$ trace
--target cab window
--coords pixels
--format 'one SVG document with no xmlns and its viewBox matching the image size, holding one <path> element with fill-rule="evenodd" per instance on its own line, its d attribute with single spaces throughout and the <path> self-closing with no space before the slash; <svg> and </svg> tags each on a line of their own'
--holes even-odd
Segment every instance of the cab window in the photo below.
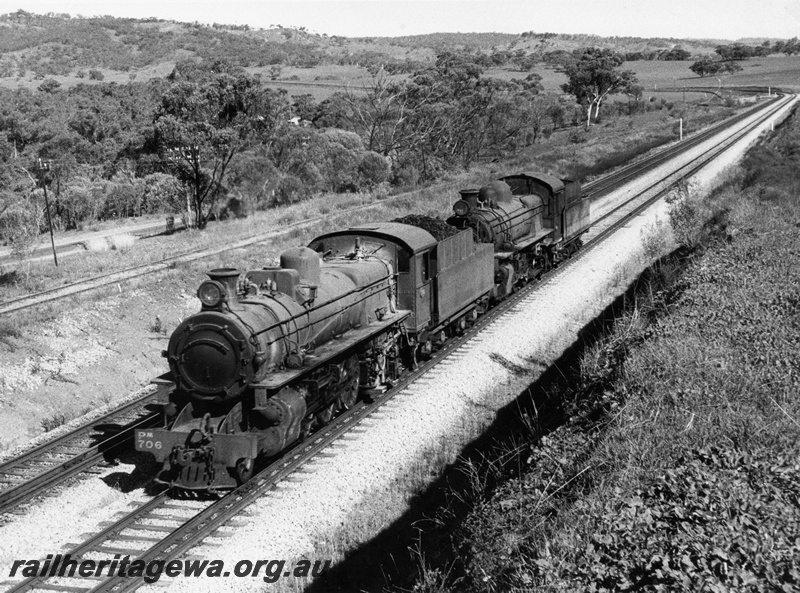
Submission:
<svg viewBox="0 0 800 593">
<path fill-rule="evenodd" d="M 404 249 L 398 249 L 397 254 L 397 264 L 399 273 L 409 273 L 410 269 L 410 261 L 408 252 Z"/>
<path fill-rule="evenodd" d="M 421 284 L 430 280 L 430 252 L 426 252 L 421 254 L 417 258 L 418 274 L 418 279 Z"/>
</svg>

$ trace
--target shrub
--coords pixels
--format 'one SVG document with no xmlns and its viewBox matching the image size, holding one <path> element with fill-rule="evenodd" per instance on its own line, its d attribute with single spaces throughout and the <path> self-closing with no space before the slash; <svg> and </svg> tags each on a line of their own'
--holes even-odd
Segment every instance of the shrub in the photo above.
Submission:
<svg viewBox="0 0 800 593">
<path fill-rule="evenodd" d="M 693 186 L 685 182 L 681 182 L 672 189 L 666 198 L 670 223 L 676 240 L 680 244 L 690 248 L 694 247 L 698 242 L 703 224 L 703 217 L 700 209 L 699 200 L 694 191 Z"/>
<path fill-rule="evenodd" d="M 38 88 L 39 91 L 47 93 L 52 93 L 56 91 L 61 87 L 61 83 L 54 79 L 50 78 L 41 83 Z"/>
<path fill-rule="evenodd" d="M 142 200 L 145 211 L 150 213 L 161 212 L 179 212 L 186 208 L 186 191 L 180 181 L 170 174 L 157 172 L 146 176 L 143 181 Z"/>
<path fill-rule="evenodd" d="M 235 196 L 228 199 L 227 203 L 221 208 L 219 218 L 223 220 L 230 218 L 246 218 L 250 212 L 250 207 L 247 200 L 242 197 L 237 197 Z"/>
<path fill-rule="evenodd" d="M 651 225 L 646 226 L 641 232 L 642 242 L 645 254 L 649 261 L 655 260 L 664 255 L 667 245 L 666 239 L 661 221 L 657 220 Z"/>
<path fill-rule="evenodd" d="M 45 418 L 41 420 L 41 426 L 45 432 L 49 432 L 63 425 L 67 422 L 67 418 L 65 414 L 61 413 L 58 413 L 53 416 L 49 418 Z"/>
<path fill-rule="evenodd" d="M 59 208 L 58 212 L 66 229 L 78 228 L 78 224 L 86 220 L 96 220 L 104 209 L 106 198 L 103 183 L 84 180 L 78 180 L 79 185 L 72 186 L 62 190 L 58 198 Z"/>
<path fill-rule="evenodd" d="M 402 188 L 412 188 L 417 185 L 420 176 L 418 171 L 414 165 L 409 163 L 408 164 L 404 163 L 394 168 L 394 176 L 392 180 L 393 185 Z"/>
<path fill-rule="evenodd" d="M 311 193 L 308 188 L 301 180 L 294 176 L 287 175 L 281 178 L 275 193 L 275 202 L 278 204 L 289 204 L 297 202 L 310 197 Z"/>
<path fill-rule="evenodd" d="M 44 214 L 43 209 L 39 208 L 36 202 L 32 201 L 19 201 L 11 206 L 0 215 L 0 235 L 10 242 L 12 256 L 18 261 L 18 265 L 23 274 L 22 280 L 23 286 L 31 287 L 31 263 L 30 258 L 37 245 L 41 229 L 43 225 Z"/>
<path fill-rule="evenodd" d="M 132 183 L 126 180 L 120 183 L 110 183 L 105 201 L 102 216 L 104 218 L 120 218 L 140 215 L 143 198 L 143 188 L 141 183 Z"/>
<path fill-rule="evenodd" d="M 388 180 L 390 173 L 390 169 L 389 165 L 381 155 L 372 151 L 368 151 L 362 156 L 358 166 L 359 184 L 367 187 L 372 188 Z"/>
<path fill-rule="evenodd" d="M 104 237 L 95 237 L 89 239 L 84 242 L 84 245 L 87 250 L 91 252 L 105 252 L 109 250 L 110 246 Z"/>
<path fill-rule="evenodd" d="M 125 251 L 133 246 L 136 240 L 134 236 L 127 233 L 115 235 L 108 238 L 108 241 L 112 250 Z"/>
<path fill-rule="evenodd" d="M 22 329 L 19 322 L 15 320 L 4 319 L 0 319 L 0 339 L 9 337 L 14 338 L 20 338 L 23 334 Z"/>
<path fill-rule="evenodd" d="M 581 144 L 586 142 L 588 138 L 588 135 L 586 131 L 583 127 L 575 127 L 570 130 L 568 135 L 568 139 L 570 143 L 577 144 Z"/>
</svg>

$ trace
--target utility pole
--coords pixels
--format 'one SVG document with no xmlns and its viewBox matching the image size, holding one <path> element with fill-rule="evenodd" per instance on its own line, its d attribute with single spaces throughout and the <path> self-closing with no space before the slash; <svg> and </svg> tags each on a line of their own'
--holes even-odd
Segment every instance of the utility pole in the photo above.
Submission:
<svg viewBox="0 0 800 593">
<path fill-rule="evenodd" d="M 49 202 L 47 194 L 45 175 L 50 168 L 50 161 L 44 160 L 38 158 L 37 170 L 40 176 L 40 180 L 44 193 L 49 230 L 55 266 L 58 267 L 58 264 L 56 250 L 54 242 L 53 227 L 50 213 Z"/>
</svg>

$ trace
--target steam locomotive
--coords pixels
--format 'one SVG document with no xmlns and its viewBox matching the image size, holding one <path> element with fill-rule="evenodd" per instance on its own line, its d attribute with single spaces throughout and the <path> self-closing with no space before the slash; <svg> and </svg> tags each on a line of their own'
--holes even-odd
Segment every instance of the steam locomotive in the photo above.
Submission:
<svg viewBox="0 0 800 593">
<path fill-rule="evenodd" d="M 361 392 L 381 392 L 418 360 L 515 290 L 516 286 L 535 278 L 580 247 L 580 236 L 589 226 L 589 202 L 581 196 L 579 184 L 542 174 L 517 174 L 497 180 L 477 190 L 464 190 L 447 222 L 453 233 L 438 239 L 422 227 L 394 222 L 367 224 L 322 235 L 306 246 L 288 250 L 280 256 L 280 266 L 243 272 L 230 268 L 212 270 L 197 291 L 202 310 L 184 320 L 172 334 L 165 353 L 171 371 L 161 380 L 174 386 L 164 410 L 163 428 L 136 430 L 135 449 L 153 454 L 162 466 L 156 481 L 181 489 L 210 491 L 225 490 L 246 482 L 251 476 L 257 459 L 273 457 L 356 403 Z"/>
</svg>

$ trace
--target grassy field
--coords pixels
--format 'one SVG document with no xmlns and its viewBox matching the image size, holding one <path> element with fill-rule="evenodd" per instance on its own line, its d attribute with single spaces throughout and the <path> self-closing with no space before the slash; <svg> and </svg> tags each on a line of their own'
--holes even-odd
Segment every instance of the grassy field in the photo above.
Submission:
<svg viewBox="0 0 800 593">
<path fill-rule="evenodd" d="M 800 56 L 771 55 L 766 57 L 754 58 L 739 62 L 743 69 L 734 75 L 701 78 L 690 71 L 691 61 L 635 61 L 623 63 L 622 68 L 633 70 L 644 89 L 644 101 L 655 94 L 659 96 L 664 89 L 685 86 L 757 86 L 770 85 L 791 88 L 800 88 Z M 270 67 L 249 67 L 247 72 L 260 74 L 269 88 L 285 88 L 290 96 L 311 94 L 317 102 L 347 88 L 356 89 L 368 84 L 372 78 L 367 68 L 354 65 L 327 64 L 308 68 L 282 66 L 276 79 L 272 80 Z M 174 60 L 128 72 L 99 69 L 104 75 L 104 82 L 124 83 L 166 77 L 174 67 Z M 566 77 L 551 65 L 540 63 L 532 71 L 541 76 L 544 92 L 561 94 Z M 35 90 L 43 80 L 29 74 L 22 78 L 0 78 L 0 86 L 11 88 L 23 87 Z M 503 68 L 487 69 L 483 75 L 505 80 L 526 78 L 528 72 Z M 95 84 L 97 82 L 72 76 L 49 76 L 68 88 L 77 84 Z M 409 57 L 435 59 L 434 55 L 429 51 L 410 54 Z M 398 74 L 398 81 L 406 77 Z"/>
<path fill-rule="evenodd" d="M 679 89 L 683 86 L 708 86 L 713 88 L 739 86 L 771 86 L 787 88 L 800 88 L 800 56 L 773 56 L 741 61 L 743 70 L 733 75 L 702 78 L 690 71 L 691 61 L 637 61 L 624 63 L 622 68 L 633 70 L 644 90 L 643 100 L 648 101 L 653 97 L 660 99 L 668 89 Z M 335 92 L 349 88 L 356 89 L 369 84 L 371 77 L 365 68 L 329 65 L 313 68 L 283 68 L 277 81 L 269 81 L 268 69 L 249 69 L 254 72 L 261 72 L 270 87 L 284 87 L 290 95 L 311 94 L 318 101 L 323 100 Z M 540 64 L 532 71 L 541 76 L 544 92 L 561 93 L 561 85 L 567 81 L 565 75 L 549 65 Z M 487 69 L 484 75 L 504 80 L 524 79 L 529 73 L 505 68 Z M 688 93 L 686 97 L 690 100 L 704 99 L 705 95 L 701 93 Z M 682 100 L 684 94 L 676 91 L 674 96 L 666 96 L 667 100 Z"/>
</svg>

